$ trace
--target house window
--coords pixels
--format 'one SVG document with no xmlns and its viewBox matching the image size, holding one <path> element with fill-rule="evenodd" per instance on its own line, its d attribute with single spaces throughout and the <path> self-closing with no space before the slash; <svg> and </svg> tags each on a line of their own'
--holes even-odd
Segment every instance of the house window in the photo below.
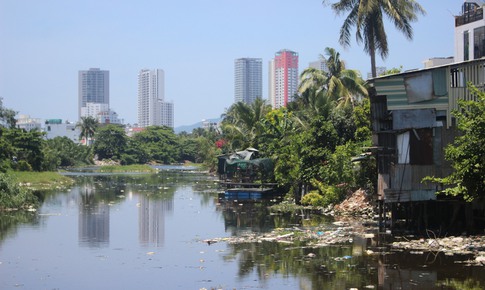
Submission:
<svg viewBox="0 0 485 290">
<path fill-rule="evenodd" d="M 464 75 L 463 71 L 458 68 L 451 68 L 450 71 L 450 87 L 455 88 L 459 87 L 463 87 L 465 86 Z"/>
<path fill-rule="evenodd" d="M 409 138 L 410 134 L 409 131 L 402 134 L 397 135 L 397 143 L 398 163 L 401 164 L 409 164 Z"/>
<path fill-rule="evenodd" d="M 417 165 L 433 165 L 433 132 L 431 128 L 425 128 L 423 129 L 413 129 L 410 133 L 410 164 Z"/>
<path fill-rule="evenodd" d="M 469 33 L 470 32 L 466 31 L 464 33 L 464 61 L 470 60 L 469 59 Z"/>
<path fill-rule="evenodd" d="M 482 57 L 485 56 L 485 27 L 480 27 L 475 29 L 474 30 L 474 59 L 477 59 Z"/>
</svg>

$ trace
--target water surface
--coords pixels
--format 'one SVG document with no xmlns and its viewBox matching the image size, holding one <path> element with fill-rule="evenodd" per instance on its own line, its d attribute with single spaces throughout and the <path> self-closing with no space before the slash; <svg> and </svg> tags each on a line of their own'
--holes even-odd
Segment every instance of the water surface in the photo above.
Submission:
<svg viewBox="0 0 485 290">
<path fill-rule="evenodd" d="M 210 245 L 203 240 L 219 237 L 237 236 L 247 232 L 266 233 L 277 227 L 297 227 L 311 230 L 313 224 L 323 223 L 325 219 L 312 220 L 300 215 L 270 215 L 264 204 L 258 202 L 232 201 L 220 200 L 216 181 L 208 175 L 191 172 L 187 173 L 175 167 L 175 171 L 161 171 L 157 174 L 102 174 L 82 173 L 70 174 L 78 183 L 70 190 L 43 193 L 43 205 L 37 213 L 4 213 L 0 215 L 0 289 L 303 289 L 483 289 L 485 274 L 483 267 L 470 267 L 455 263 L 458 257 L 450 257 L 439 254 L 411 254 L 404 252 L 390 252 L 372 240 L 355 238 L 352 243 L 319 248 L 308 248 L 302 243 L 291 244 L 270 242 L 235 244 L 221 242 Z M 379 255 L 365 255 L 368 249 L 384 253 Z"/>
</svg>

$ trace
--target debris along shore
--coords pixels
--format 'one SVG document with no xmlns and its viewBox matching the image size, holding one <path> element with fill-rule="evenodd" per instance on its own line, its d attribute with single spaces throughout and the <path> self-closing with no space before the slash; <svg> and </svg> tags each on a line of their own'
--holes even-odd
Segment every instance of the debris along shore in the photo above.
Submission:
<svg viewBox="0 0 485 290">
<path fill-rule="evenodd" d="M 274 242 L 290 244 L 304 242 L 306 247 L 323 247 L 336 244 L 341 244 L 352 243 L 355 236 L 360 236 L 366 238 L 372 238 L 375 236 L 371 233 L 366 233 L 363 226 L 359 226 L 357 227 L 348 222 L 338 221 L 325 226 L 315 227 L 310 229 L 297 227 L 289 228 L 278 228 L 268 233 L 263 234 L 250 232 L 236 236 L 228 237 L 207 239 L 202 241 L 210 245 L 219 242 L 225 242 L 231 244 L 253 243 Z"/>
<path fill-rule="evenodd" d="M 368 224 L 374 215 L 373 208 L 367 195 L 364 190 L 357 190 L 339 205 L 320 209 L 321 214 L 334 217 L 337 221 L 332 223 L 314 227 L 304 227 L 278 228 L 268 233 L 259 233 L 247 232 L 231 237 L 215 238 L 202 240 L 210 245 L 219 242 L 226 242 L 231 244 L 246 243 L 277 242 L 290 244 L 304 242 L 307 247 L 322 247 L 330 245 L 339 244 L 352 243 L 354 237 L 373 238 L 374 236 L 375 228 L 363 225 Z M 281 204 L 283 212 L 288 205 Z M 312 209 L 307 207 L 297 206 L 303 209 Z M 276 211 L 281 211 L 277 208 Z"/>
<path fill-rule="evenodd" d="M 470 255 L 472 258 L 466 261 L 462 262 L 471 265 L 476 265 L 481 266 L 485 265 L 485 236 L 449 236 L 451 237 L 435 238 L 406 239 L 405 237 L 396 237 L 405 240 L 393 242 L 391 245 L 392 249 L 407 250 L 414 254 L 423 254 L 429 252 L 442 252 L 446 255 L 452 256 L 455 255 Z"/>
</svg>

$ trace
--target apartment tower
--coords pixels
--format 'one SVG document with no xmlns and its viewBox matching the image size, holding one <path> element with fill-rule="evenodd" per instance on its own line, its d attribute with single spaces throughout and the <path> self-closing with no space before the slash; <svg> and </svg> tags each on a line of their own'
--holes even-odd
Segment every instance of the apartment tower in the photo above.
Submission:
<svg viewBox="0 0 485 290">
<path fill-rule="evenodd" d="M 240 58 L 235 60 L 235 71 L 234 75 L 235 79 L 234 83 L 235 97 L 234 99 L 235 103 L 239 102 L 243 102 L 247 104 L 251 104 L 257 98 L 262 98 L 262 58 Z"/>
<path fill-rule="evenodd" d="M 142 69 L 138 75 L 138 127 L 157 126 L 162 126 L 160 125 L 168 126 L 173 128 L 173 103 L 168 103 L 164 101 L 165 97 L 164 92 L 165 87 L 164 82 L 164 71 L 161 69 L 156 69 L 154 70 Z"/>
<path fill-rule="evenodd" d="M 282 107 L 286 107 L 292 96 L 297 93 L 298 87 L 298 53 L 285 49 L 277 52 L 274 59 L 270 62 L 269 69 L 269 89 L 270 97 L 269 97 L 272 107 L 276 109 Z"/>
<path fill-rule="evenodd" d="M 78 114 L 79 118 L 88 116 L 87 113 L 87 107 L 88 103 L 97 104 L 103 104 L 109 108 L 109 71 L 105 70 L 101 70 L 98 68 L 91 68 L 88 70 L 79 71 L 78 76 Z"/>
</svg>

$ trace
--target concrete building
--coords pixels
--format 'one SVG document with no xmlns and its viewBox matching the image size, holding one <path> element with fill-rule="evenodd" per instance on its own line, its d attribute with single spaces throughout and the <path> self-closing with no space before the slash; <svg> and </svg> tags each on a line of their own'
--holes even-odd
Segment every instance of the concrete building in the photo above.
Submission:
<svg viewBox="0 0 485 290">
<path fill-rule="evenodd" d="M 275 100 L 275 67 L 274 69 L 275 60 L 273 59 L 269 61 L 268 66 L 268 101 L 270 105 L 274 108 Z"/>
<path fill-rule="evenodd" d="M 461 14 L 455 17 L 455 61 L 458 62 L 476 59 L 478 59 L 485 56 L 485 20 L 483 16 L 483 8 L 484 4 L 483 1 L 470 1 L 466 0 L 462 6 Z"/>
<path fill-rule="evenodd" d="M 291 99 L 293 95 L 297 93 L 299 80 L 298 65 L 298 59 L 299 61 L 298 53 L 285 49 L 277 52 L 273 62 L 270 66 L 269 75 L 270 73 L 270 93 L 274 94 L 269 96 L 270 98 L 272 107 L 276 109 L 281 107 L 285 107 Z"/>
<path fill-rule="evenodd" d="M 45 121 L 44 131 L 46 134 L 46 139 L 52 139 L 56 137 L 66 137 L 70 139 L 76 143 L 80 143 L 79 135 L 80 137 L 80 128 L 76 127 L 76 124 L 71 122 L 63 122 L 62 119 L 49 119 Z"/>
<path fill-rule="evenodd" d="M 172 128 L 174 128 L 174 106 L 173 102 L 160 102 L 161 117 L 161 121 L 160 125 L 165 126 Z"/>
<path fill-rule="evenodd" d="M 257 98 L 262 98 L 262 58 L 240 58 L 235 60 L 234 65 L 234 102 L 243 102 L 247 104 L 251 104 Z"/>
<path fill-rule="evenodd" d="M 452 57 L 435 57 L 426 60 L 423 62 L 424 66 L 424 68 L 429 68 L 433 67 L 438 66 L 449 64 L 454 62 L 454 58 Z"/>
<path fill-rule="evenodd" d="M 99 103 L 87 102 L 85 106 L 81 108 L 81 117 L 87 117 L 89 116 L 99 120 L 98 116 L 100 112 L 108 111 L 109 109 L 109 105 L 104 103 Z"/>
<path fill-rule="evenodd" d="M 172 127 L 174 122 L 173 103 L 165 102 L 165 98 L 164 91 L 165 87 L 164 80 L 164 71 L 161 69 L 156 69 L 154 70 L 142 69 L 138 75 L 138 126 L 143 128 L 149 126 L 160 126 L 162 125 Z"/>
<path fill-rule="evenodd" d="M 118 114 L 114 111 L 110 109 L 102 111 L 100 111 L 97 115 L 97 119 L 100 124 L 122 124 L 122 121 L 118 118 Z"/>
<path fill-rule="evenodd" d="M 312 68 L 324 71 L 324 72 L 328 72 L 328 67 L 325 61 L 326 60 L 321 59 L 320 60 L 314 61 L 309 63 L 309 67 Z"/>
<path fill-rule="evenodd" d="M 26 130 L 27 131 L 36 130 L 40 131 L 42 126 L 41 119 L 37 118 L 32 118 L 28 115 L 19 115 L 17 119 L 16 126 L 17 128 Z"/>
<path fill-rule="evenodd" d="M 109 71 L 105 70 L 101 70 L 98 68 L 91 68 L 88 70 L 79 71 L 78 78 L 78 111 L 79 119 L 90 115 L 82 115 L 87 112 L 84 109 L 88 103 L 106 104 L 109 109 Z M 94 115 L 91 117 L 95 117 Z"/>
</svg>

